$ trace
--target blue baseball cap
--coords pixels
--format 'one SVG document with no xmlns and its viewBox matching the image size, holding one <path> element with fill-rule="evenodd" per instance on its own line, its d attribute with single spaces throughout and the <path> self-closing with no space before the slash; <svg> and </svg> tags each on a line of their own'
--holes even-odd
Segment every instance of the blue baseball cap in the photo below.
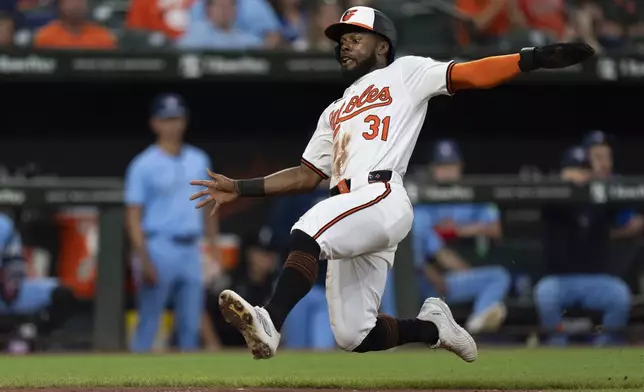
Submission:
<svg viewBox="0 0 644 392">
<path fill-rule="evenodd" d="M 601 145 L 606 145 L 611 146 L 613 140 L 612 136 L 600 130 L 596 130 L 588 132 L 583 138 L 582 143 L 583 147 L 587 149 L 594 146 Z"/>
<path fill-rule="evenodd" d="M 459 146 L 454 140 L 448 139 L 444 139 L 436 142 L 432 149 L 432 164 L 445 164 L 460 163 L 462 162 L 462 158 Z"/>
<path fill-rule="evenodd" d="M 572 167 L 585 168 L 589 168 L 590 166 L 586 149 L 582 146 L 573 146 L 566 150 L 563 157 L 561 164 L 562 168 Z"/>
<path fill-rule="evenodd" d="M 177 94 L 167 93 L 158 95 L 153 99 L 151 107 L 151 116 L 157 118 L 163 119 L 172 118 L 183 117 L 187 115 L 187 109 L 184 98 Z"/>
</svg>

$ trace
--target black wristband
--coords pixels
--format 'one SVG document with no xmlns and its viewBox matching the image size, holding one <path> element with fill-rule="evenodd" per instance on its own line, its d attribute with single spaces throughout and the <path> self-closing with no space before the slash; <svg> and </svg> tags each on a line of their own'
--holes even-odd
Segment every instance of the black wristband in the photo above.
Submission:
<svg viewBox="0 0 644 392">
<path fill-rule="evenodd" d="M 528 47 L 521 49 L 520 54 L 519 67 L 522 72 L 529 72 L 537 69 L 540 67 L 537 63 L 536 56 L 536 48 L 532 47 Z"/>
<path fill-rule="evenodd" d="M 238 195 L 243 196 L 265 196 L 265 180 L 262 176 L 261 178 L 248 179 L 244 180 L 235 180 L 234 185 Z"/>
</svg>

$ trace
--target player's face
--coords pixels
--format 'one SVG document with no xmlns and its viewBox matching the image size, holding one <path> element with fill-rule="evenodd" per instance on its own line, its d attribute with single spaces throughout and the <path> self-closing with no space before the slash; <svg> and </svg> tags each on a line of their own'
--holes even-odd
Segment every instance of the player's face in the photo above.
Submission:
<svg viewBox="0 0 644 392">
<path fill-rule="evenodd" d="M 432 165 L 431 169 L 432 175 L 435 181 L 442 182 L 458 181 L 462 176 L 462 165 L 459 163 L 452 163 L 449 164 Z"/>
<path fill-rule="evenodd" d="M 610 176 L 613 170 L 613 162 L 612 151 L 610 147 L 606 145 L 598 145 L 590 148 L 588 152 L 589 157 L 593 173 L 596 177 L 601 178 L 606 178 Z"/>
<path fill-rule="evenodd" d="M 210 0 L 208 8 L 208 15 L 211 20 L 214 24 L 223 28 L 229 28 L 234 22 L 236 17 L 236 13 L 235 4 L 234 0 Z"/>
<path fill-rule="evenodd" d="M 87 4 L 86 0 L 59 0 L 59 6 L 60 12 L 65 18 L 73 20 L 81 20 L 85 18 L 87 10 Z"/>
<path fill-rule="evenodd" d="M 353 74 L 357 76 L 361 76 L 373 70 L 376 66 L 378 62 L 378 55 L 382 52 L 386 53 L 388 46 L 381 38 L 373 34 L 362 32 L 353 32 L 342 35 L 340 45 L 340 62 L 343 72 L 347 74 Z"/>
<path fill-rule="evenodd" d="M 153 130 L 158 137 L 162 139 L 169 140 L 180 140 L 183 136 L 185 132 L 186 128 L 186 119 L 183 117 L 178 117 L 174 118 L 156 118 L 152 119 L 151 124 Z"/>
</svg>

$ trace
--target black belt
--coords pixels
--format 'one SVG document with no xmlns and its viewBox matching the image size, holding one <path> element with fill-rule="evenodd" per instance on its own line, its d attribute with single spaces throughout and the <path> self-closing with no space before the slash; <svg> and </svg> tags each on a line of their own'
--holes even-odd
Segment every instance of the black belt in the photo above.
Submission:
<svg viewBox="0 0 644 392">
<path fill-rule="evenodd" d="M 200 238 L 200 236 L 192 235 L 175 235 L 171 236 L 168 236 L 169 239 L 176 244 L 185 246 L 192 245 L 198 242 Z M 150 238 L 154 237 L 158 235 L 158 233 L 146 233 L 146 237 Z"/>
<path fill-rule="evenodd" d="M 368 174 L 368 183 L 389 182 L 393 176 L 393 172 L 390 170 L 381 170 L 377 171 L 373 171 Z M 351 179 L 342 179 L 337 185 L 330 189 L 330 196 L 335 196 L 340 194 L 349 193 L 351 189 Z"/>
</svg>

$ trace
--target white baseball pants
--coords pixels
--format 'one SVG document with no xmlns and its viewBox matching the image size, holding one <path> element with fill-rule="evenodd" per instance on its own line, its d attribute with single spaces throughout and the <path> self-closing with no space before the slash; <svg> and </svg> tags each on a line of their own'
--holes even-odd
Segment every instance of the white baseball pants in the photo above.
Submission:
<svg viewBox="0 0 644 392">
<path fill-rule="evenodd" d="M 366 184 L 366 174 L 363 182 L 352 178 L 351 192 L 328 198 L 315 205 L 293 226 L 293 230 L 298 229 L 312 236 L 321 248 L 321 258 L 328 260 L 326 283 L 326 295 L 329 308 L 331 326 L 338 346 L 350 352 L 360 344 L 375 325 L 381 298 L 384 292 L 388 271 L 393 266 L 394 256 L 398 243 L 404 239 L 411 229 L 413 218 L 413 208 L 399 175 L 395 174 L 392 182 Z"/>
</svg>

